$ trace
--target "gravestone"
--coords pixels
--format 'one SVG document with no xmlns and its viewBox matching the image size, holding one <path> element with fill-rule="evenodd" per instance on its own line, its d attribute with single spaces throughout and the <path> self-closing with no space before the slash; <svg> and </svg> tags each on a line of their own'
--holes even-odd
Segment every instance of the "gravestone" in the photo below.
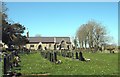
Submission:
<svg viewBox="0 0 120 77">
<path fill-rule="evenodd" d="M 66 52 L 66 57 L 69 57 L 69 52 Z"/>
<path fill-rule="evenodd" d="M 65 58 L 65 51 L 61 50 L 63 58 L 64 56 Z"/>
<path fill-rule="evenodd" d="M 7 74 L 7 60 L 5 55 L 4 58 L 4 74 Z"/>
<path fill-rule="evenodd" d="M 54 60 L 56 63 L 57 59 L 57 54 L 58 53 L 54 52 Z"/>
<path fill-rule="evenodd" d="M 0 61 L 1 63 L 2 59 L 0 56 Z"/>
<path fill-rule="evenodd" d="M 42 57 L 44 57 L 44 52 L 42 52 Z"/>
<path fill-rule="evenodd" d="M 72 52 L 72 57 L 74 60 L 74 52 Z"/>
<path fill-rule="evenodd" d="M 52 61 L 52 59 L 51 59 L 52 57 L 52 53 L 50 51 L 50 61 Z"/>
<path fill-rule="evenodd" d="M 73 53 L 69 52 L 69 58 L 72 58 L 72 54 Z"/>
<path fill-rule="evenodd" d="M 64 58 L 66 55 L 64 50 L 63 55 Z"/>
<path fill-rule="evenodd" d="M 44 52 L 42 52 L 42 57 L 44 57 Z"/>
<path fill-rule="evenodd" d="M 52 54 L 51 58 L 51 62 L 54 62 L 54 56 L 52 51 L 51 55 Z"/>
<path fill-rule="evenodd" d="M 71 52 L 69 52 L 69 58 L 71 58 Z"/>
<path fill-rule="evenodd" d="M 47 58 L 48 53 L 46 51 L 45 54 L 45 58 Z"/>
<path fill-rule="evenodd" d="M 84 57 L 83 56 L 81 50 L 79 53 L 79 60 L 81 61 L 85 61 Z"/>
<path fill-rule="evenodd" d="M 78 52 L 76 52 L 76 59 L 80 59 L 78 57 Z"/>
<path fill-rule="evenodd" d="M 64 58 L 64 52 L 62 50 L 62 55 Z"/>
<path fill-rule="evenodd" d="M 50 52 L 48 50 L 47 55 L 47 59 L 50 60 Z"/>
<path fill-rule="evenodd" d="M 44 52 L 44 57 L 45 59 L 46 52 Z"/>
<path fill-rule="evenodd" d="M 43 51 L 41 51 L 41 55 L 43 58 Z"/>
<path fill-rule="evenodd" d="M 66 57 L 66 52 L 64 52 L 64 57 Z"/>
</svg>

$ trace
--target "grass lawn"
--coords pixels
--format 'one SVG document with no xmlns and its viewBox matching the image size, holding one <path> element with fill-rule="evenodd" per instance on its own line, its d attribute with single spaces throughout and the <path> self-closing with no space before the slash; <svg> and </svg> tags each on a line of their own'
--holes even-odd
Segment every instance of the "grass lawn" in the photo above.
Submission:
<svg viewBox="0 0 120 77">
<path fill-rule="evenodd" d="M 0 62 L 0 77 L 2 77 L 2 62 Z"/>
<path fill-rule="evenodd" d="M 20 56 L 21 58 L 21 70 L 17 71 L 20 72 L 23 74 L 47 74 L 45 73 L 52 75 L 114 75 L 118 74 L 118 54 L 102 53 L 83 53 L 83 56 L 87 58 L 89 58 L 92 60 L 89 62 L 83 62 L 75 60 L 76 59 L 65 58 L 61 56 L 57 56 L 59 57 L 57 58 L 63 62 L 60 64 L 55 64 L 50 62 L 46 59 L 45 59 L 37 52 L 38 53 L 27 54 L 29 55 L 25 54 L 21 54 Z"/>
</svg>

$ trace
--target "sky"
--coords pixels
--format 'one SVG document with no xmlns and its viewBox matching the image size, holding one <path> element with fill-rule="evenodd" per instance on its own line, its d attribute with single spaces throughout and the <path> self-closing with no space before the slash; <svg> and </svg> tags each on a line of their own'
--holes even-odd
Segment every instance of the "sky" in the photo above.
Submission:
<svg viewBox="0 0 120 77">
<path fill-rule="evenodd" d="M 118 43 L 118 3 L 116 2 L 6 2 L 6 6 L 7 6 L 9 10 L 7 12 L 9 20 L 15 21 L 13 22 L 15 23 L 19 23 L 25 26 L 28 30 L 30 34 L 30 36 L 34 36 L 38 34 L 39 34 L 42 36 L 64 36 L 75 37 L 77 29 L 83 24 L 87 23 L 90 20 L 96 20 L 96 21 L 101 23 L 106 27 L 108 35 L 114 38 L 113 39 L 111 42 L 112 43 Z"/>
<path fill-rule="evenodd" d="M 2 0 L 0 1 L 9 2 L 119 2 L 119 0 Z"/>
</svg>

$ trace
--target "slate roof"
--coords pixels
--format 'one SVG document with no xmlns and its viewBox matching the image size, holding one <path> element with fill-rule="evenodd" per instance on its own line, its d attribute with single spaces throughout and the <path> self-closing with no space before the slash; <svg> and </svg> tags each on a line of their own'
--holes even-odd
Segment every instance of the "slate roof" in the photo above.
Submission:
<svg viewBox="0 0 120 77">
<path fill-rule="evenodd" d="M 70 42 L 70 37 L 56 37 L 56 42 L 59 43 L 63 40 L 67 42 Z"/>
<path fill-rule="evenodd" d="M 59 43 L 63 40 L 67 42 L 68 43 L 70 43 L 70 37 L 30 37 L 28 38 L 30 43 L 33 42 L 37 42 L 48 43 L 52 42 L 50 43 Z"/>
<path fill-rule="evenodd" d="M 54 42 L 54 38 L 50 37 L 32 37 L 28 38 L 30 42 Z"/>
</svg>

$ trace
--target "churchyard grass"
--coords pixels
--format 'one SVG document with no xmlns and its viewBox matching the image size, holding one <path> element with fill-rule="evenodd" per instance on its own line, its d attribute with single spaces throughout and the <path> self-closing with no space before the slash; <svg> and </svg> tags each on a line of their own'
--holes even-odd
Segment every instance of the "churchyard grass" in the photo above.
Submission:
<svg viewBox="0 0 120 77">
<path fill-rule="evenodd" d="M 0 63 L 0 77 L 2 77 L 3 72 L 1 71 L 3 70 L 2 65 L 2 60 Z"/>
<path fill-rule="evenodd" d="M 21 60 L 21 64 L 20 62 L 21 68 L 21 70 L 17 70 L 17 72 L 21 72 L 23 75 L 32 74 L 41 74 L 58 75 L 114 75 L 118 74 L 118 54 L 102 53 L 90 53 L 84 52 L 83 55 L 85 58 L 89 58 L 92 60 L 89 62 L 83 62 L 75 59 L 62 57 L 63 56 L 58 56 L 58 60 L 60 60 L 63 62 L 60 64 L 56 64 L 44 58 L 40 55 L 39 50 L 38 52 L 27 54 L 20 54 Z"/>
</svg>

